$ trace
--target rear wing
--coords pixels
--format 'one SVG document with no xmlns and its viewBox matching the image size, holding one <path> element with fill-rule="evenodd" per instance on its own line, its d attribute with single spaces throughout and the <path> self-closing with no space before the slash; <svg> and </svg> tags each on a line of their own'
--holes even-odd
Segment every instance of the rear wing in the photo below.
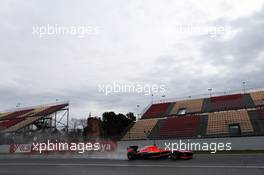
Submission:
<svg viewBox="0 0 264 175">
<path fill-rule="evenodd" d="M 137 152 L 138 148 L 138 146 L 134 145 L 136 146 L 129 146 L 127 149 L 128 152 L 132 151 Z"/>
</svg>

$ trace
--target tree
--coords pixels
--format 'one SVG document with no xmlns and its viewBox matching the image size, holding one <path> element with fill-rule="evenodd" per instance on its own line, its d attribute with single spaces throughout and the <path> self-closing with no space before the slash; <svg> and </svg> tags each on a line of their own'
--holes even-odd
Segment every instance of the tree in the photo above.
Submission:
<svg viewBox="0 0 264 175">
<path fill-rule="evenodd" d="M 133 121 L 137 120 L 136 119 L 136 116 L 134 116 L 134 113 L 130 112 L 126 114 L 127 118 Z"/>
<path fill-rule="evenodd" d="M 108 138 L 112 138 L 115 137 L 117 138 L 121 136 L 121 135 L 124 131 L 135 119 L 135 117 L 133 113 L 131 113 L 131 112 L 126 115 L 119 113 L 120 114 L 116 114 L 113 112 L 106 112 L 102 114 L 103 118 L 103 128 L 104 136 Z"/>
<path fill-rule="evenodd" d="M 84 118 L 72 118 L 70 124 L 71 124 L 71 128 L 74 130 L 78 129 L 82 129 L 86 127 L 87 123 L 87 120 Z"/>
</svg>

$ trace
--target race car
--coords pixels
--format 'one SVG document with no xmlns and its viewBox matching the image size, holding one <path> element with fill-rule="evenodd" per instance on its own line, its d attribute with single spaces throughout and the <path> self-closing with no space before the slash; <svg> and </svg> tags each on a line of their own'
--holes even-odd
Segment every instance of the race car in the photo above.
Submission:
<svg viewBox="0 0 264 175">
<path fill-rule="evenodd" d="M 180 150 L 174 151 L 166 150 L 159 148 L 155 145 L 149 145 L 151 146 L 146 146 L 138 150 L 138 146 L 129 146 L 127 149 L 127 156 L 128 160 L 141 159 L 155 159 L 168 158 L 173 160 L 182 159 L 186 159 L 184 160 L 191 159 L 193 156 L 193 152 L 191 151 L 186 151 Z"/>
</svg>

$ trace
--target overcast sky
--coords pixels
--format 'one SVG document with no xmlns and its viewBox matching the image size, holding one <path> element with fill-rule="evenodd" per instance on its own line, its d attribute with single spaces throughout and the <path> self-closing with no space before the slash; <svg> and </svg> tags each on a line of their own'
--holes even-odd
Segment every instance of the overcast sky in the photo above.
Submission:
<svg viewBox="0 0 264 175">
<path fill-rule="evenodd" d="M 16 107 L 16 103 L 21 103 L 21 107 L 55 102 L 56 99 L 70 101 L 71 117 L 87 117 L 90 111 L 93 115 L 100 115 L 105 111 L 112 111 L 125 113 L 130 111 L 136 113 L 138 104 L 143 109 L 150 103 L 151 99 L 158 100 L 163 95 L 169 98 L 208 93 L 207 89 L 212 87 L 214 91 L 228 91 L 241 89 L 244 80 L 247 88 L 262 88 L 264 80 L 264 5 L 262 0 L 239 1 L 221 0 L 216 1 L 208 0 L 199 1 L 195 0 L 178 1 L 174 0 L 104 0 L 73 1 L 48 0 L 42 1 L 32 0 L 2 0 L 0 7 L 0 78 L 0 111 Z M 111 85 L 115 82 L 120 84 L 165 85 L 166 92 L 156 93 L 152 97 L 143 93 L 127 92 L 113 93 L 106 95 L 98 88 L 107 85 Z M 49 26 L 65 27 L 90 27 L 93 31 L 82 37 L 72 34 L 59 34 L 40 36 L 36 34 L 38 27 Z M 204 32 L 208 29 L 211 33 L 213 29 L 220 29 L 216 36 L 209 32 Z M 203 28 L 203 32 L 196 31 Z"/>
</svg>

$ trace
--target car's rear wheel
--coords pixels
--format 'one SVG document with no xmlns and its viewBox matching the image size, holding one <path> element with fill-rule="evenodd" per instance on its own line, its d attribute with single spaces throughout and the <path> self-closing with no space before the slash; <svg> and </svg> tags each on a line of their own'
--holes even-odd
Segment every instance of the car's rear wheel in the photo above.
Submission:
<svg viewBox="0 0 264 175">
<path fill-rule="evenodd" d="M 135 158 L 135 153 L 134 152 L 130 152 L 127 154 L 127 158 L 130 160 L 134 160 L 136 157 Z"/>
</svg>

